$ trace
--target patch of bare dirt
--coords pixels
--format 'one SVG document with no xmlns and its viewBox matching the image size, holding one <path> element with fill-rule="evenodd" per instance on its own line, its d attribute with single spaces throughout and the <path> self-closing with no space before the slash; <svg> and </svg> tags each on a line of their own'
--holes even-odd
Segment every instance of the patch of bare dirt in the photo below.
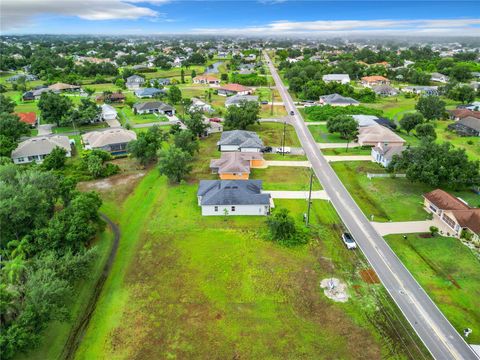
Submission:
<svg viewBox="0 0 480 360">
<path fill-rule="evenodd" d="M 321 280 L 320 287 L 324 289 L 324 294 L 329 298 L 334 301 L 339 302 L 347 302 L 349 298 L 347 291 L 347 285 L 343 282 L 336 278 L 329 278 Z"/>
<path fill-rule="evenodd" d="M 78 184 L 78 189 L 87 191 L 92 190 L 108 190 L 113 187 L 121 185 L 127 185 L 131 182 L 137 180 L 145 175 L 145 172 L 138 172 L 140 173 L 126 174 L 120 174 L 112 176 L 108 178 L 91 181 L 86 182 L 82 182 Z"/>
<path fill-rule="evenodd" d="M 380 281 L 377 275 L 373 269 L 369 268 L 370 269 L 364 269 L 360 271 L 360 275 L 363 281 L 364 281 L 368 284 L 376 284 L 380 283 Z"/>
</svg>

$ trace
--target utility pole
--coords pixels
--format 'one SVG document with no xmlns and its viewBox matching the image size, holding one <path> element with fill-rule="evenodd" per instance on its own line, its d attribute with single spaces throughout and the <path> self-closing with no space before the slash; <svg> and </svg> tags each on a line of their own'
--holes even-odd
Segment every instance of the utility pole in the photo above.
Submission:
<svg viewBox="0 0 480 360">
<path fill-rule="evenodd" d="M 286 121 L 284 121 L 283 133 L 282 150 L 282 156 L 285 156 L 285 144 L 286 128 Z"/>
<path fill-rule="evenodd" d="M 306 225 L 308 228 L 309 224 L 310 216 L 311 204 L 312 185 L 313 183 L 313 168 L 311 168 L 310 180 L 309 191 L 308 204 L 306 220 Z"/>
</svg>

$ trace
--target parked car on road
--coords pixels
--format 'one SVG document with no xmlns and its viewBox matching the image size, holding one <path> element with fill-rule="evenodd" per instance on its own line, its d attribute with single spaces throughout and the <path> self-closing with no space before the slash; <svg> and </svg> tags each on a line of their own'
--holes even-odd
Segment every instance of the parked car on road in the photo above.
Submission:
<svg viewBox="0 0 480 360">
<path fill-rule="evenodd" d="M 261 152 L 266 153 L 271 153 L 272 151 L 272 147 L 268 146 L 267 147 L 263 147 L 261 150 Z"/>
<path fill-rule="evenodd" d="M 291 153 L 291 148 L 289 147 L 279 147 L 276 149 L 276 153 L 283 153 L 287 154 Z"/>
<path fill-rule="evenodd" d="M 264 105 L 268 104 L 268 101 L 261 101 L 261 104 Z"/>
<path fill-rule="evenodd" d="M 294 115 L 294 111 L 292 111 L 294 110 L 290 111 L 290 115 L 293 116 Z"/>
<path fill-rule="evenodd" d="M 342 234 L 342 240 L 346 246 L 348 248 L 346 249 L 352 250 L 357 248 L 357 245 L 353 238 L 349 233 L 346 232 Z"/>
</svg>

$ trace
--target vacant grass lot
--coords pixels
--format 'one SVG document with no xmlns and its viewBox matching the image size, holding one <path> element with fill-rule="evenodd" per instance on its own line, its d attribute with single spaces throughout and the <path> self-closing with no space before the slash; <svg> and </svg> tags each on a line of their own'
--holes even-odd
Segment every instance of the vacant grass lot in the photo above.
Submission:
<svg viewBox="0 0 480 360">
<path fill-rule="evenodd" d="M 281 167 L 274 166 L 263 169 L 251 169 L 250 179 L 259 179 L 263 180 L 263 186 L 265 190 L 290 190 L 292 191 L 309 190 L 310 173 L 310 169 L 303 167 Z M 315 176 L 312 186 L 313 191 L 323 189 Z"/>
<path fill-rule="evenodd" d="M 153 170 L 143 180 L 123 205 L 107 202 L 103 208 L 118 220 L 122 231 L 122 240 L 117 258 L 76 359 L 122 359 L 175 358 L 215 359 L 236 358 L 254 359 L 361 358 L 376 359 L 404 354 L 397 342 L 386 339 L 390 330 L 377 330 L 369 321 L 382 321 L 368 287 L 359 277 L 356 269 L 363 264 L 342 246 L 338 239 L 338 218 L 328 202 L 313 201 L 313 220 L 318 230 L 317 239 L 308 246 L 286 248 L 265 240 L 265 217 L 201 217 L 195 198 L 196 185 L 171 186 Z M 336 304 L 325 298 L 319 288 L 319 281 L 330 274 L 340 277 L 356 288 L 351 293 L 352 298 L 347 304 Z M 290 208 L 298 222 L 305 207 L 305 201 L 286 200 L 277 202 L 277 206 Z"/>
<path fill-rule="evenodd" d="M 345 147 L 341 147 L 343 148 L 339 148 L 323 149 L 321 150 L 324 155 L 333 156 L 344 156 L 363 155 L 370 155 L 371 153 L 371 148 L 369 147 L 349 147 L 348 149 Z"/>
<path fill-rule="evenodd" d="M 255 131 L 263 141 L 266 146 L 281 146 L 283 137 L 284 124 L 280 123 L 273 123 L 268 122 L 254 125 L 248 128 L 249 131 Z M 292 147 L 301 147 L 300 142 L 296 134 L 295 130 L 293 126 L 287 124 L 285 128 L 285 146 Z"/>
<path fill-rule="evenodd" d="M 332 134 L 328 132 L 326 125 L 312 125 L 307 127 L 310 131 L 316 142 L 321 143 L 346 143 L 346 140 L 342 139 L 339 134 L 335 133 L 336 134 Z"/>
<path fill-rule="evenodd" d="M 404 221 L 425 220 L 430 216 L 423 209 L 423 198 L 421 195 L 434 189 L 432 187 L 418 183 L 413 183 L 404 178 L 377 178 L 369 180 L 366 173 L 385 173 L 385 169 L 376 163 L 366 162 L 335 162 L 337 163 L 330 163 L 351 195 L 367 217 L 370 217 L 373 213 L 375 221 Z M 478 195 L 470 191 L 452 191 L 452 193 L 460 197 L 473 205 L 478 204 Z"/>
<path fill-rule="evenodd" d="M 449 124 L 453 123 L 453 121 L 437 121 L 435 124 L 435 128 L 437 135 L 437 141 L 440 142 L 447 141 L 452 143 L 456 147 L 465 149 L 467 154 L 471 160 L 480 160 L 480 137 L 462 137 L 457 135 L 456 133 L 449 130 L 447 128 Z"/>
<path fill-rule="evenodd" d="M 431 238 L 423 238 L 417 234 L 410 234 L 406 240 L 400 235 L 390 235 L 385 238 L 403 263 L 427 292 L 460 334 L 467 327 L 471 328 L 473 332 L 468 339 L 469 343 L 476 344 L 480 343 L 480 304 L 480 263 L 473 253 L 457 239 L 438 236 Z"/>
</svg>

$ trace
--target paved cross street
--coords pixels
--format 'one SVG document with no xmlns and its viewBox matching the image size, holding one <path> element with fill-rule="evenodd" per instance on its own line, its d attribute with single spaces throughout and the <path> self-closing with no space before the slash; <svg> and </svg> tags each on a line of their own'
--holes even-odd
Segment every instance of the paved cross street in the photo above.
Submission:
<svg viewBox="0 0 480 360">
<path fill-rule="evenodd" d="M 290 123 L 295 127 L 297 134 L 314 171 L 343 222 L 353 236 L 369 262 L 378 275 L 383 284 L 404 315 L 435 359 L 479 359 L 475 353 L 445 317 L 391 249 L 385 241 L 378 233 L 354 201 L 323 155 L 304 122 L 291 97 L 279 76 L 268 55 L 264 53 L 271 73 L 288 112 L 295 112 Z"/>
</svg>

